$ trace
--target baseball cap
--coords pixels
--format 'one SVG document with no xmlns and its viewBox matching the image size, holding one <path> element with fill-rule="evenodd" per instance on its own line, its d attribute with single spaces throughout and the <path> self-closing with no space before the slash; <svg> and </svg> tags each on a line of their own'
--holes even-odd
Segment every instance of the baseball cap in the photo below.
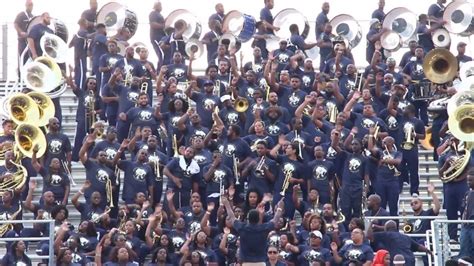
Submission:
<svg viewBox="0 0 474 266">
<path fill-rule="evenodd" d="M 320 231 L 316 230 L 315 230 L 310 233 L 310 237 L 313 236 L 317 237 L 321 239 L 322 239 L 322 235 Z"/>
<path fill-rule="evenodd" d="M 203 86 L 211 85 L 214 86 L 214 82 L 210 80 L 205 80 L 203 84 Z"/>
<path fill-rule="evenodd" d="M 221 102 L 225 102 L 226 100 L 230 100 L 231 98 L 231 96 L 229 95 L 224 95 L 220 97 Z"/>
<path fill-rule="evenodd" d="M 457 45 L 457 47 L 463 47 L 467 45 L 465 42 L 459 42 Z"/>
</svg>

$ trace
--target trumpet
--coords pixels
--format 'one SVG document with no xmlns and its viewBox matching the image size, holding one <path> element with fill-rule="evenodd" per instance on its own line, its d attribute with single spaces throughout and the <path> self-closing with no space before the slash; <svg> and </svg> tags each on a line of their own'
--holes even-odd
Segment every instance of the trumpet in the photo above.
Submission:
<svg viewBox="0 0 474 266">
<path fill-rule="evenodd" d="M 133 77 L 131 72 L 127 72 L 126 77 L 125 75 L 124 86 L 129 87 L 130 87 L 130 86 L 132 82 Z"/>
<path fill-rule="evenodd" d="M 153 170 L 156 175 L 157 178 L 161 178 L 161 172 L 160 174 L 159 164 L 160 162 L 159 157 L 154 154 L 149 156 L 149 162 L 151 165 Z"/>
<path fill-rule="evenodd" d="M 387 146 L 385 144 L 385 149 L 383 151 L 383 159 L 393 159 L 393 157 L 390 153 Z M 401 172 L 397 169 L 395 165 L 391 164 L 387 164 L 387 166 L 389 169 L 394 171 L 394 176 L 400 176 Z"/>
<path fill-rule="evenodd" d="M 172 145 L 172 146 L 174 153 L 173 157 L 178 157 L 179 155 L 178 146 L 177 139 L 175 134 L 173 134 Z"/>
<path fill-rule="evenodd" d="M 145 93 L 146 94 L 148 90 L 148 81 L 147 83 L 146 81 L 142 83 L 141 86 L 140 91 L 141 93 Z"/>
<path fill-rule="evenodd" d="M 255 171 L 256 173 L 262 175 L 263 177 L 265 170 L 265 156 L 262 156 L 257 165 L 255 169 Z"/>
<path fill-rule="evenodd" d="M 285 178 L 283 183 L 281 192 L 280 193 L 281 196 L 284 197 L 287 190 L 288 190 L 290 183 L 290 179 L 292 176 L 293 172 L 288 170 L 286 171 L 285 172 Z"/>
<path fill-rule="evenodd" d="M 61 160 L 61 163 L 69 179 L 71 184 L 74 186 L 76 186 L 76 182 L 74 180 L 72 175 L 66 162 L 67 161 Z"/>
<path fill-rule="evenodd" d="M 414 129 L 413 125 L 409 124 L 405 124 L 403 130 L 405 134 L 405 140 L 402 144 L 402 148 L 406 150 L 411 150 L 415 145 L 415 140 L 413 137 Z"/>
<path fill-rule="evenodd" d="M 240 174 L 238 170 L 239 159 L 235 156 L 235 154 L 232 155 L 233 161 L 233 170 L 236 181 L 235 184 L 238 185 L 240 184 Z"/>
</svg>

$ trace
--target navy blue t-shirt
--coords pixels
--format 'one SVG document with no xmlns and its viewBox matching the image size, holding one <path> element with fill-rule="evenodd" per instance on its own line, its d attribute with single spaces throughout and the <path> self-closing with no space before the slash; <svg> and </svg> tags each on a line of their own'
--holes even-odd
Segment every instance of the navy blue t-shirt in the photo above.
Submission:
<svg viewBox="0 0 474 266">
<path fill-rule="evenodd" d="M 54 32 L 47 26 L 41 23 L 34 25 L 31 29 L 28 34 L 28 38 L 32 38 L 34 42 L 37 55 L 38 56 L 42 56 L 44 51 L 42 51 L 40 44 L 40 40 L 42 36 L 46 33 L 54 34 Z"/>
<path fill-rule="evenodd" d="M 340 157 L 338 159 L 344 162 L 342 176 L 342 182 L 343 186 L 348 186 L 358 188 L 362 188 L 362 181 L 364 180 L 364 176 L 369 174 L 369 172 L 367 159 L 361 154 L 354 154 L 344 151 L 337 155 Z"/>
<path fill-rule="evenodd" d="M 364 263 L 368 261 L 372 261 L 374 256 L 374 252 L 370 246 L 366 244 L 356 245 L 351 243 L 351 244 L 344 245 L 339 251 L 339 256 L 343 257 L 342 265 L 350 265 L 351 262 L 360 262 Z M 395 253 L 393 254 L 397 254 L 399 253 Z"/>
<path fill-rule="evenodd" d="M 273 222 L 269 222 L 262 224 L 249 224 L 236 220 L 233 225 L 233 228 L 239 233 L 240 239 L 240 258 L 242 262 L 262 262 L 266 261 L 267 255 L 266 253 L 268 244 L 267 242 L 267 238 L 270 231 L 274 230 L 275 226 Z"/>
<path fill-rule="evenodd" d="M 148 187 L 152 185 L 153 178 L 151 169 L 148 165 L 137 162 L 125 161 L 123 160 L 118 162 L 118 167 L 124 171 L 124 184 L 122 194 L 122 199 L 128 204 L 133 203 L 135 197 L 138 192 L 141 192 L 148 196 Z"/>
</svg>

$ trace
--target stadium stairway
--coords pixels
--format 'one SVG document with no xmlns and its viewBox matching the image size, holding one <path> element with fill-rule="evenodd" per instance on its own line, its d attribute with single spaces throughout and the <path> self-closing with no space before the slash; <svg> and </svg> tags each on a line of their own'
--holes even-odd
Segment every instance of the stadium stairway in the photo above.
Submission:
<svg viewBox="0 0 474 266">
<path fill-rule="evenodd" d="M 423 200 L 426 209 L 432 201 L 427 192 L 427 187 L 429 182 L 433 183 L 436 189 L 436 193 L 442 202 L 443 197 L 442 190 L 442 183 L 438 177 L 437 162 L 433 161 L 432 151 L 424 150 L 420 145 L 419 159 L 420 189 L 420 193 L 419 197 Z M 63 118 L 62 130 L 69 138 L 73 144 L 76 126 L 75 118 L 78 100 L 69 87 L 61 97 L 61 102 Z M 77 185 L 71 187 L 68 209 L 69 211 L 69 219 L 72 224 L 76 226 L 80 223 L 80 213 L 71 205 L 71 200 L 73 196 L 81 187 L 85 180 L 85 169 L 81 163 L 72 163 L 72 174 Z M 399 206 L 401 214 L 401 206 L 405 206 L 406 215 L 413 215 L 410 206 L 411 195 L 409 193 L 409 189 L 406 185 L 403 192 L 400 196 L 400 202 Z M 42 187 L 41 177 L 32 178 L 38 180 L 38 185 L 34 195 L 34 202 L 38 202 L 41 195 Z M 29 212 L 25 212 L 23 216 L 26 219 L 34 219 L 33 214 Z M 5 249 L 4 244 L 0 243 L 0 254 L 5 254 Z M 30 248 L 28 253 L 34 257 L 34 248 Z M 445 210 L 442 208 L 440 215 L 445 216 Z M 4 91 L 0 90 L 0 97 L 4 95 Z M 36 258 L 34 261 L 39 262 Z M 81 200 L 85 200 L 82 196 Z"/>
</svg>

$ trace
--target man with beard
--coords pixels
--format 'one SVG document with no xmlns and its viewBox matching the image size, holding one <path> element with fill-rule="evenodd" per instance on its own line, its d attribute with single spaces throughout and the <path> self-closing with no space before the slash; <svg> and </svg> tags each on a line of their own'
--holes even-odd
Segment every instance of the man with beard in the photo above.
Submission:
<svg viewBox="0 0 474 266">
<path fill-rule="evenodd" d="M 48 26 L 50 25 L 51 19 L 50 14 L 46 12 L 41 15 L 41 23 L 39 23 L 33 26 L 29 32 L 28 35 L 27 39 L 29 51 L 30 56 L 33 60 L 40 56 L 42 56 L 45 51 L 42 51 L 40 44 L 40 40 L 41 38 L 45 33 L 54 34 L 54 33 Z"/>
<path fill-rule="evenodd" d="M 165 30 L 164 32 L 165 24 L 165 20 L 163 16 L 161 14 L 162 9 L 162 5 L 161 1 L 155 1 L 153 8 L 149 15 L 150 33 L 150 41 L 156 54 L 158 58 L 162 58 L 162 52 L 159 46 L 159 43 L 165 35 Z"/>
<path fill-rule="evenodd" d="M 179 51 L 175 51 L 173 54 L 173 60 L 171 64 L 167 65 L 167 71 L 165 74 L 165 78 L 168 79 L 173 76 L 177 81 L 178 83 L 181 82 L 186 82 L 188 79 L 188 71 L 187 73 L 188 68 L 184 63 L 182 53 Z"/>
<path fill-rule="evenodd" d="M 125 122 L 130 125 L 129 134 L 136 131 L 139 128 L 150 127 L 152 134 L 158 134 L 157 130 L 159 123 L 156 113 L 159 112 L 159 107 L 153 108 L 148 105 L 148 96 L 145 92 L 140 92 L 136 106 L 129 109 L 124 115 L 123 113 L 119 114 L 119 119 Z M 126 137 L 131 137 L 130 135 Z"/>
<path fill-rule="evenodd" d="M 309 58 L 305 58 L 304 53 L 298 51 L 295 55 L 290 58 L 290 67 L 292 72 L 300 77 L 302 81 L 302 90 L 308 94 L 313 90 L 314 81 L 316 75 L 313 66 L 313 61 Z"/>
<path fill-rule="evenodd" d="M 271 188 L 275 180 L 277 174 L 276 170 L 277 166 L 274 160 L 270 159 L 267 155 L 267 142 L 263 140 L 259 140 L 255 142 L 256 153 L 256 157 L 244 168 L 242 172 L 242 176 L 247 178 L 248 186 L 248 190 L 256 189 L 262 195 L 268 193 L 272 193 Z"/>
<path fill-rule="evenodd" d="M 46 135 L 47 146 L 45 154 L 43 157 L 44 165 L 50 165 L 52 159 L 56 158 L 60 160 L 61 166 L 60 166 L 63 171 L 71 171 L 71 167 L 72 149 L 71 144 L 68 137 L 64 134 L 60 132 L 60 121 L 54 117 L 49 120 L 48 129 L 49 131 Z M 66 165 L 68 169 L 64 169 Z"/>
<path fill-rule="evenodd" d="M 208 23 L 210 31 L 205 34 L 202 40 L 202 44 L 206 45 L 207 55 L 207 62 L 211 64 L 212 63 L 213 64 L 216 57 L 219 44 L 219 38 L 220 38 L 222 34 L 221 24 L 222 23 L 217 20 L 209 20 L 209 23 Z"/>
<path fill-rule="evenodd" d="M 199 115 L 201 119 L 202 126 L 209 128 L 212 126 L 213 122 L 212 115 L 216 107 L 219 109 L 221 104 L 218 96 L 213 93 L 215 88 L 214 82 L 210 80 L 207 80 L 202 83 L 203 88 L 200 93 L 192 88 L 197 86 L 197 82 L 192 81 L 191 86 L 189 86 L 185 92 L 186 95 L 196 103 L 196 110 Z"/>
</svg>

